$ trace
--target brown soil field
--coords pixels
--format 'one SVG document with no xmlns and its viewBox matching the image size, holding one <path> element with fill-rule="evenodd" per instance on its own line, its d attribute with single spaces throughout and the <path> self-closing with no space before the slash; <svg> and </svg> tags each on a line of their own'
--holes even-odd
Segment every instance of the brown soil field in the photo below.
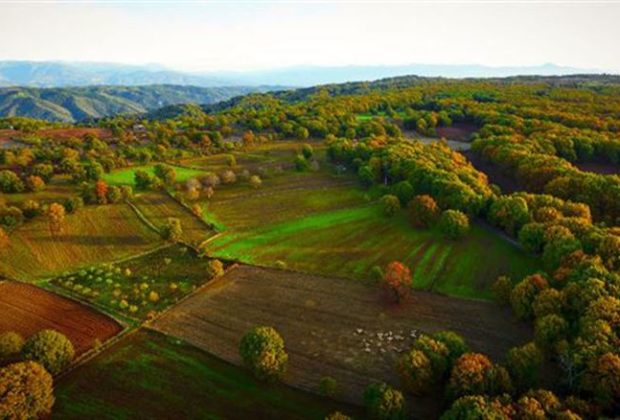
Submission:
<svg viewBox="0 0 620 420">
<path fill-rule="evenodd" d="M 588 162 L 576 163 L 572 164 L 582 171 L 589 172 L 606 175 L 620 175 L 620 166 L 611 163 L 605 162 Z"/>
<path fill-rule="evenodd" d="M 449 127 L 437 127 L 436 129 L 437 133 L 440 138 L 446 138 L 452 140 L 463 141 L 467 141 L 474 132 L 478 130 L 478 127 L 472 124 L 462 123 L 456 123 Z"/>
<path fill-rule="evenodd" d="M 96 136 L 101 139 L 107 139 L 113 136 L 110 130 L 98 128 L 89 128 L 71 127 L 69 128 L 63 128 L 45 129 L 36 131 L 35 135 L 42 137 L 47 137 L 55 139 L 65 139 L 74 137 L 77 138 L 81 138 L 87 134 L 92 134 Z"/>
<path fill-rule="evenodd" d="M 355 281 L 248 266 L 236 266 L 193 296 L 166 313 L 153 324 L 154 329 L 183 339 L 229 362 L 241 364 L 238 348 L 241 337 L 249 329 L 258 325 L 274 326 L 284 338 L 289 358 L 289 369 L 283 381 L 293 386 L 316 392 L 321 377 L 333 376 L 340 385 L 339 399 L 360 404 L 364 388 L 371 382 L 381 380 L 400 386 L 394 365 L 401 352 L 409 348 L 420 332 L 431 333 L 442 330 L 452 330 L 464 336 L 473 350 L 487 353 L 497 361 L 511 347 L 525 343 L 532 338 L 532 331 L 524 324 L 518 323 L 509 313 L 488 302 L 458 299 L 425 292 L 414 292 L 409 301 L 399 306 L 387 302 L 377 288 Z M 424 418 L 433 417 L 438 413 L 441 395 L 431 395 L 422 399 L 416 399 L 412 405 L 416 414 Z"/>
<path fill-rule="evenodd" d="M 95 340 L 105 341 L 122 331 L 122 326 L 112 319 L 86 306 L 34 286 L 15 282 L 6 281 L 0 283 L 0 332 L 15 331 L 26 337 L 44 329 L 54 329 L 66 335 L 72 342 L 78 355 L 93 347 Z"/>
<path fill-rule="evenodd" d="M 477 170 L 486 174 L 490 183 L 498 185 L 501 189 L 503 193 L 508 194 L 518 191 L 527 191 L 517 180 L 517 179 L 504 173 L 497 165 L 482 158 L 476 153 L 472 151 L 464 151 L 466 152 L 461 152 L 471 163 Z"/>
</svg>

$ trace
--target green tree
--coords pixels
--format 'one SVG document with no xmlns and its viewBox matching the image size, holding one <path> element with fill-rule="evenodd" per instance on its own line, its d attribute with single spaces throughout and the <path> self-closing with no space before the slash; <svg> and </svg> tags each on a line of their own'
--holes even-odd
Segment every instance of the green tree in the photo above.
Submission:
<svg viewBox="0 0 620 420">
<path fill-rule="evenodd" d="M 545 277 L 539 274 L 533 274 L 525 278 L 514 287 L 510 295 L 510 302 L 513 310 L 517 317 L 521 319 L 530 319 L 533 315 L 533 302 L 539 293 L 548 288 L 548 283 Z"/>
<path fill-rule="evenodd" d="M 48 371 L 53 374 L 57 374 L 63 369 L 72 361 L 75 354 L 72 343 L 62 334 L 53 330 L 43 330 L 28 338 L 23 347 L 22 354 L 24 359 L 38 362 Z"/>
<path fill-rule="evenodd" d="M 524 390 L 534 387 L 538 384 L 540 372 L 544 358 L 543 354 L 538 348 L 535 343 L 531 342 L 519 347 L 515 347 L 509 350 L 506 356 L 506 365 L 508 370 L 515 382 L 515 384 L 519 389 Z"/>
<path fill-rule="evenodd" d="M 407 390 L 417 395 L 420 395 L 427 392 L 435 380 L 432 366 L 430 360 L 423 351 L 413 348 L 412 350 L 402 355 L 397 364 L 397 371 L 399 372 L 401 379 Z"/>
<path fill-rule="evenodd" d="M 397 213 L 400 208 L 400 202 L 397 197 L 393 195 L 388 194 L 381 197 L 381 203 L 383 214 L 387 217 L 392 217 Z"/>
<path fill-rule="evenodd" d="M 243 336 L 240 345 L 240 354 L 246 366 L 251 369 L 257 378 L 270 381 L 280 379 L 287 369 L 288 357 L 284 347 L 284 342 L 282 338 L 274 328 L 265 326 L 260 326 L 252 329 Z"/>
<path fill-rule="evenodd" d="M 491 287 L 494 299 L 500 306 L 508 306 L 510 303 L 510 296 L 512 289 L 512 282 L 509 277 L 505 276 L 500 276 L 496 280 Z"/>
<path fill-rule="evenodd" d="M 24 344 L 24 340 L 22 336 L 16 332 L 8 331 L 0 334 L 0 360 L 9 356 L 12 356 L 20 353 L 22 349 Z"/>
<path fill-rule="evenodd" d="M 438 225 L 440 231 L 449 238 L 453 239 L 457 239 L 464 236 L 469 230 L 469 220 L 467 215 L 457 210 L 446 210 L 442 212 Z"/>
<path fill-rule="evenodd" d="M 365 391 L 363 396 L 364 404 L 370 417 L 374 419 L 385 420 L 397 420 L 404 419 L 406 415 L 406 408 L 404 396 L 401 392 L 384 383 L 375 383 L 368 386 Z"/>
<path fill-rule="evenodd" d="M 168 218 L 167 222 L 161 227 L 160 232 L 161 237 L 165 240 L 173 243 L 179 242 L 182 238 L 183 232 L 181 223 L 180 219 L 176 218 Z"/>
</svg>

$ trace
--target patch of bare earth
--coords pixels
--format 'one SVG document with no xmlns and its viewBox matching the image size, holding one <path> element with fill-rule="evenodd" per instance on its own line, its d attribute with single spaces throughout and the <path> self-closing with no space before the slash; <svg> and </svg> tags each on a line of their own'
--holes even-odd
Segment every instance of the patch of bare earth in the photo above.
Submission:
<svg viewBox="0 0 620 420">
<path fill-rule="evenodd" d="M 123 328 L 114 320 L 84 305 L 31 285 L 7 281 L 0 283 L 0 333 L 8 331 L 15 331 L 26 337 L 44 329 L 52 329 L 58 331 L 67 336 L 74 346 L 77 356 L 94 346 L 96 340 L 104 341 L 119 333 Z"/>
<path fill-rule="evenodd" d="M 509 313 L 488 302 L 458 299 L 425 292 L 414 292 L 409 301 L 399 306 L 387 302 L 377 288 L 354 281 L 248 266 L 237 266 L 198 293 L 166 313 L 153 324 L 154 329 L 183 339 L 223 359 L 236 364 L 242 364 L 238 351 L 239 342 L 244 333 L 254 326 L 265 325 L 275 327 L 284 338 L 289 358 L 289 368 L 284 381 L 290 385 L 316 392 L 321 378 L 332 375 L 341 387 L 339 398 L 359 405 L 364 388 L 371 382 L 382 380 L 400 386 L 394 365 L 400 354 L 409 349 L 421 332 L 431 333 L 442 330 L 452 330 L 464 336 L 472 348 L 499 360 L 508 348 L 525 343 L 532 338 L 528 327 L 514 320 Z M 438 416 L 442 397 L 441 393 L 413 401 L 414 414 L 425 418 Z"/>
<path fill-rule="evenodd" d="M 574 167 L 575 166 L 582 171 L 595 173 L 605 175 L 620 175 L 620 166 L 611 163 L 605 162 L 598 162 L 594 161 L 591 162 L 574 163 Z"/>
</svg>

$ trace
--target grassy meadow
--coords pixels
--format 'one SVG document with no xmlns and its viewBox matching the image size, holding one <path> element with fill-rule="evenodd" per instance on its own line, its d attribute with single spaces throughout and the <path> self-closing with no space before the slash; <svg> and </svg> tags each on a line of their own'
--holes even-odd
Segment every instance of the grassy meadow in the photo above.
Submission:
<svg viewBox="0 0 620 420">
<path fill-rule="evenodd" d="M 126 185 L 135 186 L 134 176 L 137 171 L 146 171 L 150 176 L 154 176 L 154 165 L 146 165 L 140 166 L 117 170 L 103 175 L 103 180 L 110 185 Z M 204 173 L 204 171 L 171 165 L 175 170 L 177 174 L 176 181 L 179 182 L 184 182 L 191 178 L 198 176 Z"/>
<path fill-rule="evenodd" d="M 414 288 L 441 292 L 450 295 L 474 298 L 491 298 L 489 286 L 499 275 L 508 275 L 516 280 L 540 268 L 538 260 L 529 256 L 510 243 L 475 224 L 466 237 L 458 241 L 443 238 L 441 234 L 433 230 L 417 230 L 412 228 L 403 214 L 389 219 L 384 217 L 378 205 L 373 204 L 324 212 L 286 221 L 237 232 L 228 231 L 208 244 L 208 252 L 214 256 L 234 259 L 250 264 L 273 266 L 279 261 L 283 261 L 290 269 L 356 279 L 369 278 L 372 267 L 376 265 L 383 266 L 394 260 L 400 260 L 411 268 Z"/>
<path fill-rule="evenodd" d="M 50 277 L 69 271 L 73 271 L 95 264 L 112 261 L 138 254 L 158 247 L 162 242 L 158 235 L 145 225 L 127 204 L 115 204 L 102 206 L 86 206 L 75 213 L 66 216 L 61 234 L 54 236 L 50 233 L 47 217 L 38 217 L 14 230 L 10 235 L 10 245 L 0 253 L 0 273 L 25 281 L 33 281 L 39 278 Z"/>
</svg>

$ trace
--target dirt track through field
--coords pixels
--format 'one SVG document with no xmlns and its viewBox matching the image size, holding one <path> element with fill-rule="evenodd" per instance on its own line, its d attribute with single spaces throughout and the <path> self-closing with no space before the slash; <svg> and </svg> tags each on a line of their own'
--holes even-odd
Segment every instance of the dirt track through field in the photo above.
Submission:
<svg viewBox="0 0 620 420">
<path fill-rule="evenodd" d="M 73 344 L 78 355 L 93 347 L 95 340 L 98 339 L 103 342 L 122 331 L 122 327 L 114 320 L 86 306 L 31 285 L 7 281 L 8 282 L 0 282 L 0 332 L 11 331 L 16 331 L 26 338 L 31 335 L 43 329 L 54 329 L 66 335 Z"/>
<path fill-rule="evenodd" d="M 374 380 L 385 380 L 399 386 L 393 364 L 402 350 L 409 349 L 414 339 L 412 333 L 452 330 L 463 335 L 474 350 L 487 353 L 497 360 L 512 346 L 522 344 L 531 339 L 531 331 L 490 302 L 458 299 L 425 292 L 415 292 L 408 303 L 398 307 L 385 301 L 376 288 L 354 281 L 248 266 L 240 266 L 230 270 L 227 274 L 158 319 L 152 327 L 156 330 L 179 337 L 232 363 L 241 364 L 238 349 L 240 339 L 245 332 L 256 325 L 274 326 L 283 335 L 290 358 L 289 370 L 284 381 L 289 384 L 316 392 L 321 378 L 328 375 L 336 378 L 342 389 L 341 399 L 359 404 L 364 387 Z M 387 338 L 390 331 L 392 339 Z"/>
</svg>

